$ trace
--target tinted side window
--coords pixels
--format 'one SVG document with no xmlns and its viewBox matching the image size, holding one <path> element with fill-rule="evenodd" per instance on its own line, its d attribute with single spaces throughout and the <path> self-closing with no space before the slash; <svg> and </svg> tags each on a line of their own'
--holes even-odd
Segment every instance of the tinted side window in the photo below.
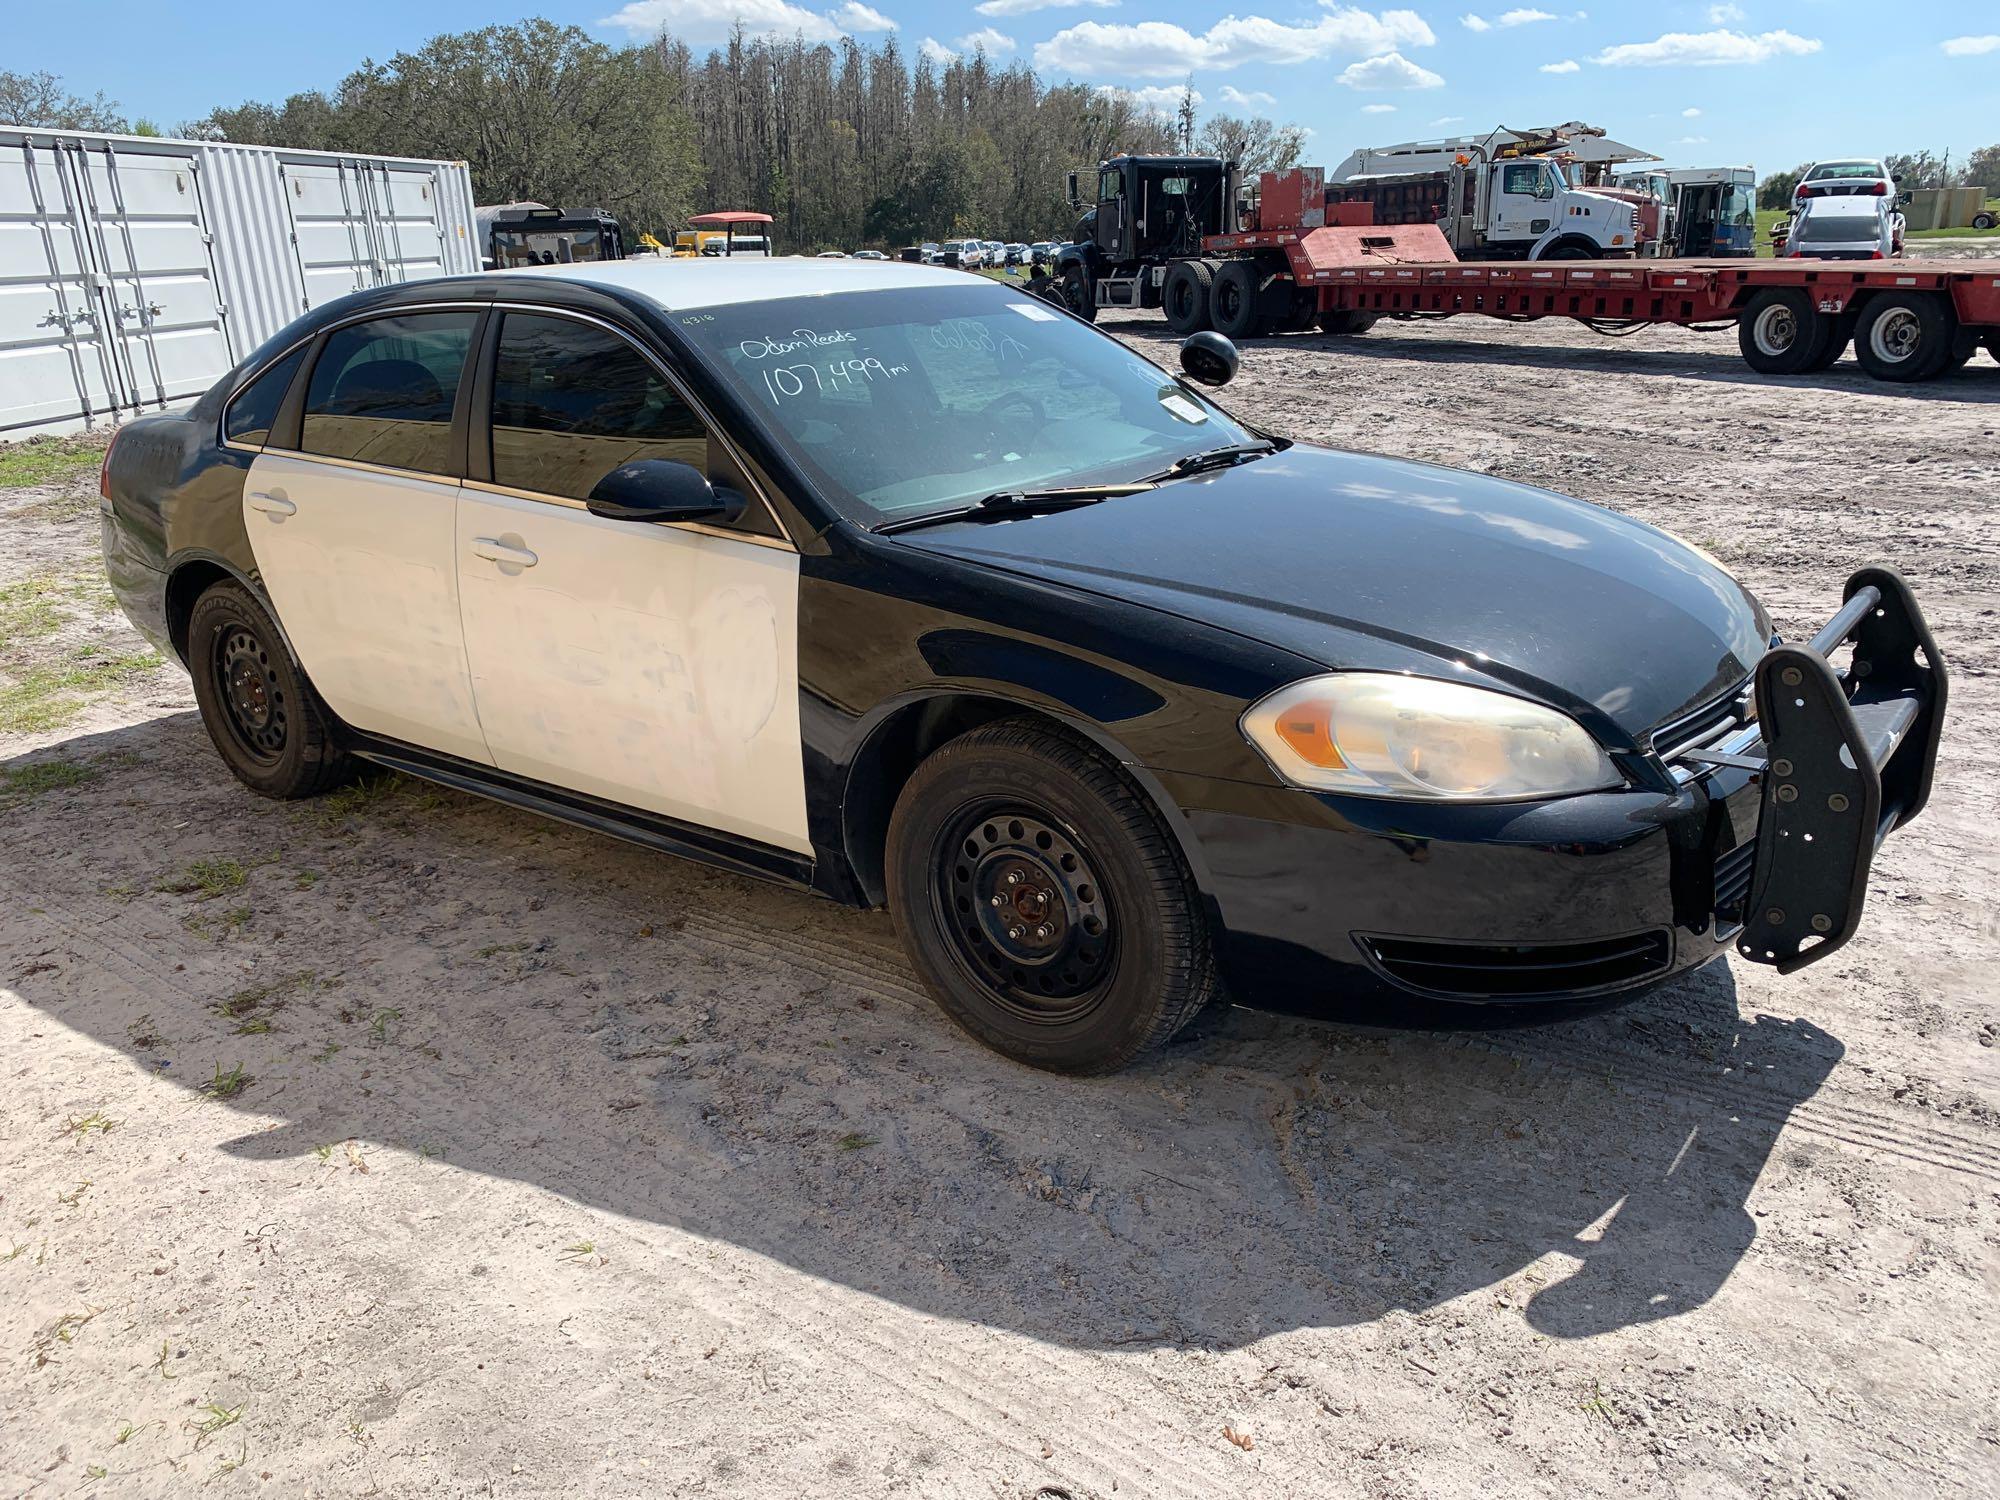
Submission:
<svg viewBox="0 0 2000 1500">
<path fill-rule="evenodd" d="M 455 398 L 478 313 L 467 311 L 412 314 L 373 320 L 339 329 L 328 337 L 311 373 L 303 419 L 300 447 L 306 452 L 434 473 L 450 472 L 450 428 Z"/>
<path fill-rule="evenodd" d="M 225 435 L 229 440 L 260 445 L 266 442 L 280 406 L 305 356 L 308 344 L 287 355 L 247 385 L 230 403 L 224 418 Z"/>
<path fill-rule="evenodd" d="M 500 485 L 581 500 L 613 469 L 634 459 L 678 460 L 709 474 L 708 435 L 698 417 L 629 342 L 610 331 L 570 319 L 511 313 L 502 322 L 493 385 L 492 434 L 493 480 Z"/>
</svg>

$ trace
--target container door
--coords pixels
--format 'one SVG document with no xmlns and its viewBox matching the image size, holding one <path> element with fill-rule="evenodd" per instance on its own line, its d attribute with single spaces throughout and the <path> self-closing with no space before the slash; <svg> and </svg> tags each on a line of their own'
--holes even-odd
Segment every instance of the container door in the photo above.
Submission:
<svg viewBox="0 0 2000 1500">
<path fill-rule="evenodd" d="M 18 436 L 33 428 L 63 424 L 95 425 L 129 401 L 108 336 L 113 326 L 92 252 L 89 222 L 66 153 L 24 140 L 0 151 L 0 435 Z"/>
<path fill-rule="evenodd" d="M 303 284 L 306 311 L 381 283 L 367 205 L 365 181 L 352 162 L 284 161 L 279 168 L 286 185 L 285 198 L 291 216 L 293 242 Z"/>
<path fill-rule="evenodd" d="M 75 152 L 70 158 L 85 201 L 114 354 L 134 406 L 170 404 L 200 395 L 234 364 L 217 286 L 193 155 L 108 148 Z"/>
<path fill-rule="evenodd" d="M 445 274 L 444 234 L 438 181 L 431 170 L 376 163 L 363 170 L 371 232 L 376 246 L 378 284 L 402 282 Z"/>
</svg>

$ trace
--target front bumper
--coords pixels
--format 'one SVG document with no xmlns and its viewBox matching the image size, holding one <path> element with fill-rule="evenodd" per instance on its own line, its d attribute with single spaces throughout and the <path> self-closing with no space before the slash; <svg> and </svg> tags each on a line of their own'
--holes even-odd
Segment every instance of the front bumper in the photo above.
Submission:
<svg viewBox="0 0 2000 1500">
<path fill-rule="evenodd" d="M 1753 672 L 1755 719 L 1746 700 L 1644 759 L 1651 783 L 1542 803 L 1447 805 L 1354 798 L 1173 773 L 1159 775 L 1187 830 L 1191 862 L 1212 909 L 1225 977 L 1240 1004 L 1326 1013 L 1367 997 L 1554 1009 L 1618 1000 L 1717 957 L 1732 944 L 1743 957 L 1791 971 L 1832 951 L 1856 930 L 1872 857 L 1883 836 L 1921 811 L 1932 779 L 1946 698 L 1945 666 L 1906 584 L 1888 570 L 1868 569 L 1849 580 L 1844 607 L 1808 646 L 1774 646 Z M 1853 665 L 1837 674 L 1826 659 L 1852 640 Z"/>
</svg>

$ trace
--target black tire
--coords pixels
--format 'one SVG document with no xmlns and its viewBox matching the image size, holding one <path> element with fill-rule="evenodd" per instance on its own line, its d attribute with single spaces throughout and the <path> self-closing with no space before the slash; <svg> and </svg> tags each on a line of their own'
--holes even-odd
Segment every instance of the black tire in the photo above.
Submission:
<svg viewBox="0 0 2000 1500">
<path fill-rule="evenodd" d="M 1541 259 L 1547 261 L 1567 260 L 1565 261 L 1600 259 L 1599 253 L 1594 248 L 1573 242 L 1555 244 Z"/>
<path fill-rule="evenodd" d="M 1986 334 L 1983 340 L 1983 344 L 1988 354 L 1993 357 L 1996 361 L 2000 361 L 2000 332 L 1992 332 Z"/>
<path fill-rule="evenodd" d="M 1087 274 L 1081 271 L 1069 271 L 1057 280 L 1056 289 L 1062 306 L 1086 322 L 1095 323 L 1098 311 L 1096 304 L 1094 288 Z"/>
<path fill-rule="evenodd" d="M 1313 330 L 1319 319 L 1316 292 L 1294 290 L 1290 311 L 1276 326 L 1274 331 L 1287 334 L 1304 333 Z"/>
<path fill-rule="evenodd" d="M 919 765 L 900 795 L 888 831 L 886 871 L 890 907 L 912 962 L 944 1012 L 971 1036 L 1006 1056 L 1035 1067 L 1073 1074 L 1109 1074 L 1164 1044 L 1220 994 L 1210 935 L 1190 873 L 1156 813 L 1108 759 L 1039 721 L 1013 718 L 982 727 L 944 745 Z"/>
<path fill-rule="evenodd" d="M 1811 369 L 1834 334 L 1835 318 L 1820 315 L 1806 292 L 1798 288 L 1767 288 L 1754 294 L 1745 305 L 1737 323 L 1740 350 L 1745 361 L 1760 374 L 1793 375 Z"/>
<path fill-rule="evenodd" d="M 1319 328 L 1325 334 L 1337 336 L 1355 336 L 1367 332 L 1378 320 L 1379 314 L 1350 310 L 1325 312 L 1319 316 Z"/>
<path fill-rule="evenodd" d="M 1832 326 L 1810 363 L 1803 368 L 1802 373 L 1817 373 L 1827 370 L 1837 363 L 1852 342 L 1854 319 L 1847 314 L 1830 319 Z"/>
<path fill-rule="evenodd" d="M 1974 215 L 1971 227 L 1982 230 L 1990 230 L 2000 225 L 2000 217 L 1992 211 L 1982 211 Z"/>
<path fill-rule="evenodd" d="M 1209 315 L 1214 329 L 1232 339 L 1253 337 L 1263 332 L 1263 322 L 1258 309 L 1258 270 L 1254 262 L 1247 259 L 1232 259 L 1222 262 L 1216 271 L 1212 282 Z"/>
<path fill-rule="evenodd" d="M 267 613 L 247 588 L 231 580 L 214 584 L 198 598 L 190 614 L 187 657 L 200 713 L 213 743 L 236 778 L 258 794 L 278 799 L 307 798 L 330 789 L 352 775 L 353 763 L 332 740 L 333 717 L 295 665 Z"/>
<path fill-rule="evenodd" d="M 1167 322 L 1175 333 L 1184 336 L 1209 328 L 1209 304 L 1214 271 L 1208 263 L 1201 261 L 1178 261 L 1169 272 L 1163 292 L 1162 303 Z"/>
<path fill-rule="evenodd" d="M 1857 319 L 1854 339 L 1857 358 L 1870 377 L 1893 383 L 1907 383 L 1932 378 L 1944 368 L 1952 356 L 1956 340 L 1956 318 L 1948 303 L 1936 294 L 1895 292 L 1877 295 L 1865 304 Z"/>
</svg>

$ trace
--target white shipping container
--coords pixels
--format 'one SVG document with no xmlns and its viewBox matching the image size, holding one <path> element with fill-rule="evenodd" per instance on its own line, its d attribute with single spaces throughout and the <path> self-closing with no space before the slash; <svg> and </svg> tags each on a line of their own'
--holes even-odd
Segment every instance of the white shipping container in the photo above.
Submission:
<svg viewBox="0 0 2000 1500">
<path fill-rule="evenodd" d="M 0 125 L 0 440 L 92 427 L 192 399 L 265 340 L 306 311 L 362 288 L 481 268 L 466 163 L 374 157 Z"/>
</svg>

